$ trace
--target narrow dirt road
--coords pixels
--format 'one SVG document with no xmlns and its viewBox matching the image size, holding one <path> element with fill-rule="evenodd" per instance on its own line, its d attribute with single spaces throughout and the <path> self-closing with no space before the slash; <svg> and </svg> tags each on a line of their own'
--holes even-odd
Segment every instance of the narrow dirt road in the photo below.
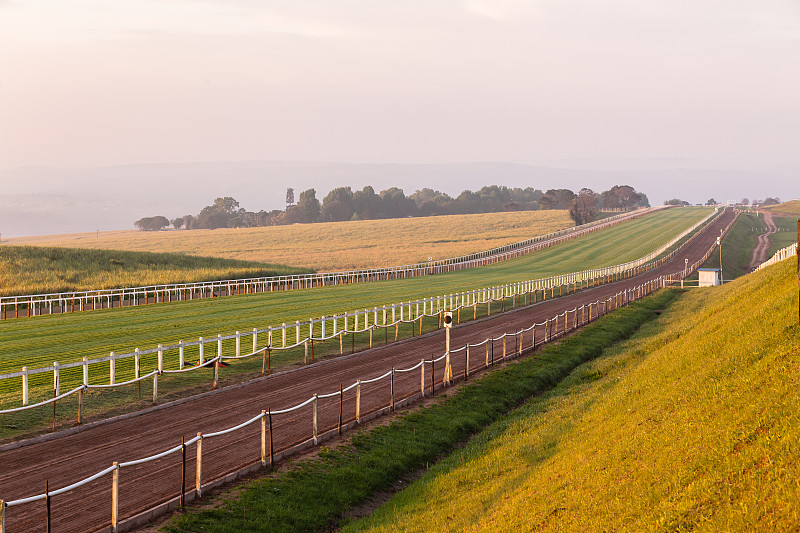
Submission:
<svg viewBox="0 0 800 533">
<path fill-rule="evenodd" d="M 767 255 L 770 245 L 770 236 L 778 231 L 778 227 L 773 220 L 773 214 L 768 212 L 762 212 L 763 217 L 767 227 L 767 232 L 761 234 L 756 237 L 756 246 L 752 252 L 750 261 L 748 265 L 748 271 L 752 272 L 757 267 L 762 263 L 768 259 Z"/>
<path fill-rule="evenodd" d="M 407 368 L 444 352 L 444 332 L 440 330 L 353 356 L 337 358 L 227 388 L 158 409 L 144 410 L 137 416 L 100 423 L 77 433 L 60 435 L 48 441 L 32 441 L 19 446 L 0 446 L 0 499 L 11 500 L 42 493 L 47 479 L 53 491 L 106 469 L 115 461 L 129 461 L 160 453 L 198 434 L 223 430 L 246 421 L 266 409 L 278 410 L 299 404 L 315 394 L 333 393 L 344 385 L 378 376 L 392 368 Z M 717 236 L 734 218 L 733 210 L 727 210 L 669 262 L 645 274 L 547 301 L 453 328 L 453 349 L 468 343 L 476 343 L 544 321 L 568 309 L 607 298 L 662 275 L 684 270 L 684 260 L 697 261 L 713 246 Z M 155 461 L 119 470 L 120 517 L 125 519 L 177 496 L 181 483 L 180 452 Z M 112 509 L 111 476 L 107 474 L 85 486 L 51 498 L 53 531 L 96 531 L 108 527 Z M 261 439 L 259 423 L 226 435 L 202 441 L 202 480 L 207 483 L 260 460 Z M 273 417 L 274 445 L 277 452 L 309 439 L 312 426 L 312 404 L 298 410 Z M 36 502 L 8 508 L 5 519 L 8 533 L 45 530 L 45 501 Z M 389 379 L 361 385 L 361 415 L 385 408 L 391 397 Z M 396 374 L 393 393 L 397 400 L 415 396 L 420 390 L 421 374 L 419 370 Z M 337 397 L 318 400 L 318 422 L 320 433 L 337 427 L 340 405 Z M 484 367 L 487 357 L 501 358 L 506 341 L 496 340 L 488 351 L 483 347 L 470 351 L 470 366 L 474 371 Z M 355 388 L 343 396 L 342 408 L 344 423 L 355 419 Z M 186 484 L 188 490 L 195 485 L 195 446 L 187 449 Z M 425 383 L 442 381 L 444 365 L 438 362 L 433 369 L 425 364 Z M 453 356 L 453 371 L 456 376 L 465 371 L 465 352 Z M 574 321 L 574 312 L 554 324 L 560 330 Z M 515 349 L 515 337 L 506 338 L 509 353 Z M 537 340 L 544 336 L 544 327 L 537 327 Z M 529 344 L 532 338 L 527 334 L 523 342 Z"/>
</svg>

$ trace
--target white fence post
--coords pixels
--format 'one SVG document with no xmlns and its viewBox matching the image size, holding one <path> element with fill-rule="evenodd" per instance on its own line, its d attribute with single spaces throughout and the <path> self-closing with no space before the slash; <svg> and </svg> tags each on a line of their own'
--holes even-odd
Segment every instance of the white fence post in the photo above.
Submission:
<svg viewBox="0 0 800 533">
<path fill-rule="evenodd" d="M 158 401 L 158 373 L 154 373 L 153 376 L 153 405 L 157 405 Z"/>
<path fill-rule="evenodd" d="M 110 381 L 108 383 L 112 385 L 115 384 L 115 367 L 116 359 L 114 351 L 110 352 L 110 358 L 109 375 Z"/>
<path fill-rule="evenodd" d="M 158 372 L 161 373 L 163 372 L 163 349 L 162 344 L 158 344 L 157 360 L 158 368 Z"/>
<path fill-rule="evenodd" d="M 239 357 L 241 354 L 241 335 L 240 331 L 236 331 L 235 352 L 236 357 Z"/>
<path fill-rule="evenodd" d="M 356 422 L 360 424 L 360 414 L 361 392 L 361 381 L 357 379 L 356 390 Z"/>
<path fill-rule="evenodd" d="M 27 406 L 29 399 L 28 374 L 28 366 L 23 366 L 22 369 L 22 386 L 23 406 Z"/>
<path fill-rule="evenodd" d="M 318 408 L 317 410 L 318 402 L 318 395 L 314 394 L 312 403 L 313 407 L 312 416 L 313 442 L 315 446 L 318 442 Z"/>
<path fill-rule="evenodd" d="M 140 355 L 139 350 L 137 347 L 134 352 L 135 374 L 135 379 L 139 379 L 141 375 L 140 368 Z"/>
<path fill-rule="evenodd" d="M 183 342 L 181 339 L 179 342 L 179 370 L 183 370 L 185 366 L 185 358 Z"/>
<path fill-rule="evenodd" d="M 216 356 L 221 358 L 220 359 L 220 363 L 221 362 L 222 350 L 222 335 L 218 333 L 217 342 L 217 352 Z"/>
<path fill-rule="evenodd" d="M 257 328 L 253 328 L 252 352 L 254 353 L 257 351 L 258 341 L 258 330 Z"/>
<path fill-rule="evenodd" d="M 60 373 L 59 364 L 56 360 L 54 363 L 54 386 L 55 394 L 57 397 L 60 393 Z"/>
<path fill-rule="evenodd" d="M 199 364 L 202 365 L 205 363 L 204 350 L 204 342 L 203 337 L 199 337 Z"/>
<path fill-rule="evenodd" d="M 262 467 L 266 467 L 266 430 L 267 422 L 266 411 L 262 409 L 261 416 L 261 463 Z"/>
<path fill-rule="evenodd" d="M 83 383 L 84 387 L 88 387 L 89 383 L 89 376 L 88 357 L 84 355 L 83 360 Z"/>
</svg>

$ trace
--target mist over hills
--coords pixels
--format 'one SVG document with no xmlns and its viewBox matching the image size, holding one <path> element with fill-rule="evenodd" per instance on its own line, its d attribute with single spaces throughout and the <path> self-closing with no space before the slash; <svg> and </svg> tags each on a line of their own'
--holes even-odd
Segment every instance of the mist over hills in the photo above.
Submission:
<svg viewBox="0 0 800 533">
<path fill-rule="evenodd" d="M 254 211 L 284 208 L 286 187 L 293 187 L 296 193 L 314 187 L 320 200 L 331 188 L 350 185 L 354 190 L 370 184 L 378 191 L 395 186 L 409 194 L 426 186 L 456 196 L 464 190 L 495 184 L 512 187 L 557 188 L 605 190 L 616 184 L 628 184 L 647 194 L 653 206 L 675 196 L 693 203 L 705 202 L 710 196 L 720 201 L 770 196 L 786 199 L 797 195 L 796 191 L 787 190 L 788 177 L 797 175 L 796 169 L 784 167 L 761 173 L 744 170 L 724 170 L 684 160 L 632 161 L 605 164 L 597 161 L 585 162 L 593 168 L 569 168 L 558 161 L 545 166 L 498 162 L 435 164 L 361 164 L 326 162 L 275 162 L 271 161 L 162 163 L 68 169 L 48 167 L 23 167 L 0 171 L 0 233 L 3 239 L 26 235 L 132 229 L 134 221 L 145 216 L 162 215 L 170 218 L 197 213 L 219 196 L 234 196 L 246 210 Z"/>
</svg>

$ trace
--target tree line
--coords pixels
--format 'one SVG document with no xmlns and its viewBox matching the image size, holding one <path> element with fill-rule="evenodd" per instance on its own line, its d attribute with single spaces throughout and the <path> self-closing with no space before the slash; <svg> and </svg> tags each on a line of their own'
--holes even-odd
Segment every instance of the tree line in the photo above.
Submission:
<svg viewBox="0 0 800 533">
<path fill-rule="evenodd" d="M 627 185 L 618 185 L 600 193 L 585 188 L 576 193 L 568 189 L 550 189 L 545 192 L 531 188 L 511 188 L 491 184 L 476 191 L 465 190 L 455 198 L 436 190 L 424 188 L 408 196 L 400 188 L 394 187 L 376 193 L 371 185 L 355 191 L 349 187 L 339 187 L 332 190 L 320 201 L 314 188 L 300 192 L 296 205 L 290 205 L 284 210 L 250 212 L 240 207 L 239 202 L 231 197 L 221 197 L 195 215 L 187 215 L 170 220 L 163 216 L 144 217 L 133 224 L 140 230 L 155 231 L 171 226 L 177 229 L 212 229 L 228 227 L 254 227 L 306 223 L 380 219 L 462 214 L 559 209 L 569 210 L 577 225 L 595 220 L 600 210 L 626 210 L 650 205 L 646 195 Z"/>
</svg>

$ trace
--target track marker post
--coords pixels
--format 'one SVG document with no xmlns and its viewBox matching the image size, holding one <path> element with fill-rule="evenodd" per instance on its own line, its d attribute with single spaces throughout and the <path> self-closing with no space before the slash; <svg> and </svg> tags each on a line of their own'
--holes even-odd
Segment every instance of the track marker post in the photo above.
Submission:
<svg viewBox="0 0 800 533">
<path fill-rule="evenodd" d="M 395 401 L 394 382 L 395 370 L 394 365 L 391 370 L 390 387 L 390 412 L 393 412 L 395 408 Z"/>
<path fill-rule="evenodd" d="M 341 381 L 340 384 L 339 397 L 340 399 L 338 423 L 338 434 L 340 437 L 342 433 L 343 411 L 343 385 Z"/>
<path fill-rule="evenodd" d="M 196 442 L 196 469 L 195 492 L 198 499 L 202 498 L 202 444 L 203 438 L 202 434 L 198 431 L 197 436 L 198 438 Z"/>
<path fill-rule="evenodd" d="M 270 469 L 274 468 L 274 456 L 273 433 L 272 416 L 271 411 L 271 407 L 267 411 L 268 424 L 269 432 L 269 449 L 270 459 L 269 463 L 270 465 Z"/>
<path fill-rule="evenodd" d="M 361 381 L 357 379 L 356 388 L 356 422 L 360 424 L 360 415 L 361 393 Z"/>
<path fill-rule="evenodd" d="M 186 437 L 182 436 L 181 449 L 182 454 L 181 457 L 181 479 L 180 502 L 180 507 L 185 507 L 185 499 L 186 465 L 186 451 L 185 438 Z"/>
<path fill-rule="evenodd" d="M 425 372 L 424 368 L 425 362 L 424 357 L 421 361 L 420 366 L 421 371 L 420 394 L 423 399 L 425 396 Z"/>
<path fill-rule="evenodd" d="M 312 410 L 312 420 L 313 442 L 316 446 L 318 442 L 318 396 L 316 393 L 313 395 Z"/>
<path fill-rule="evenodd" d="M 114 468 L 112 471 L 112 505 L 111 528 L 112 533 L 117 533 L 119 525 L 119 467 L 118 462 L 114 461 L 113 464 Z"/>
<path fill-rule="evenodd" d="M 262 410 L 261 413 L 261 463 L 262 467 L 266 467 L 266 432 L 267 420 L 266 411 Z"/>
<path fill-rule="evenodd" d="M 49 480 L 45 480 L 45 492 L 46 514 L 46 532 L 49 533 L 51 532 L 51 500 L 49 488 Z"/>
<path fill-rule="evenodd" d="M 5 516 L 6 504 L 4 500 L 0 499 L 0 533 L 6 533 L 5 522 Z"/>
</svg>

